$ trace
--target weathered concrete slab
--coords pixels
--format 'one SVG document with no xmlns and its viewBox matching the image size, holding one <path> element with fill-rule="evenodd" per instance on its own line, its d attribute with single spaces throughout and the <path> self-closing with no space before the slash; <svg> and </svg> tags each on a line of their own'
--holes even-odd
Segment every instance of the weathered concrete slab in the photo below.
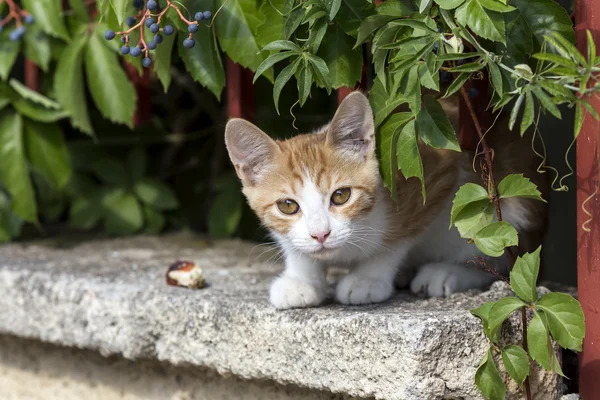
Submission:
<svg viewBox="0 0 600 400">
<path fill-rule="evenodd" d="M 172 235 L 164 237 L 145 237 L 97 241 L 79 244 L 44 242 L 0 246 L 0 332 L 62 345 L 98 350 L 104 355 L 118 354 L 130 359 L 156 359 L 178 365 L 199 366 L 249 379 L 264 379 L 347 395 L 385 399 L 404 399 L 481 398 L 473 384 L 473 376 L 487 345 L 479 323 L 468 311 L 486 301 L 495 300 L 508 294 L 506 285 L 494 284 L 493 290 L 483 293 L 457 294 L 442 300 L 423 300 L 402 292 L 387 304 L 368 306 L 345 306 L 333 304 L 314 309 L 275 311 L 267 302 L 267 286 L 280 267 L 264 261 L 260 248 L 252 250 L 254 245 L 238 241 L 220 242 L 210 246 L 187 235 Z M 166 286 L 165 279 L 166 266 L 178 259 L 194 260 L 203 267 L 209 286 L 201 291 Z M 536 399 L 557 399 L 558 380 L 552 374 L 535 373 Z M 506 334 L 514 336 L 515 329 L 509 327 Z"/>
</svg>

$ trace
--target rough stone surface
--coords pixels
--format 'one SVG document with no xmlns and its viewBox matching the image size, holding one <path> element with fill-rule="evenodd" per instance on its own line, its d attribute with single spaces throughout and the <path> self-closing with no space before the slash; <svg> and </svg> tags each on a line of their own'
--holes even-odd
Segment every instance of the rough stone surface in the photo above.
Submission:
<svg viewBox="0 0 600 400">
<path fill-rule="evenodd" d="M 505 284 L 496 282 L 488 292 L 457 294 L 442 300 L 422 299 L 401 292 L 386 304 L 367 306 L 345 306 L 331 303 L 320 308 L 282 311 L 274 310 L 267 302 L 267 285 L 281 267 L 265 261 L 269 254 L 260 257 L 261 248 L 241 241 L 229 241 L 210 244 L 186 234 L 93 241 L 87 243 L 46 241 L 0 246 L 0 332 L 62 345 L 97 350 L 104 355 L 120 355 L 128 359 L 157 359 L 175 365 L 201 366 L 225 375 L 232 374 L 242 378 L 272 381 L 353 396 L 383 399 L 409 399 L 481 398 L 473 383 L 474 373 L 488 345 L 478 321 L 467 311 L 487 301 L 496 300 L 510 293 Z M 200 291 L 166 286 L 165 279 L 166 266 L 178 259 L 195 261 L 205 270 L 208 287 Z M 557 376 L 538 371 L 532 377 L 537 399 L 558 399 Z M 516 328 L 508 326 L 509 340 L 517 341 Z M 514 399 L 520 397 L 517 387 L 512 387 Z"/>
</svg>

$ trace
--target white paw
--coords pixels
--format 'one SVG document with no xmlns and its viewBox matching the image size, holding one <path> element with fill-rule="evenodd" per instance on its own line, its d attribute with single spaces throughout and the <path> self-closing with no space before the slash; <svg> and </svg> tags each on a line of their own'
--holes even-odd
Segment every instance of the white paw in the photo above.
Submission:
<svg viewBox="0 0 600 400">
<path fill-rule="evenodd" d="M 302 281 L 293 279 L 283 276 L 281 276 L 274 281 L 270 289 L 270 302 L 275 308 L 280 309 L 300 308 L 316 306 L 322 303 L 326 296 L 326 292 L 324 288 Z"/>
<path fill-rule="evenodd" d="M 422 292 L 423 292 L 430 297 L 445 297 L 459 291 L 458 279 L 459 275 L 456 271 L 456 266 L 452 265 L 436 264 L 431 264 L 421 267 L 416 276 L 412 281 L 410 287 L 412 292 L 416 294 Z"/>
<path fill-rule="evenodd" d="M 352 274 L 352 273 L 341 279 L 336 288 L 336 298 L 340 303 L 347 304 L 365 304 L 382 302 L 390 298 L 394 290 L 392 282 L 370 278 L 359 274 Z"/>
</svg>

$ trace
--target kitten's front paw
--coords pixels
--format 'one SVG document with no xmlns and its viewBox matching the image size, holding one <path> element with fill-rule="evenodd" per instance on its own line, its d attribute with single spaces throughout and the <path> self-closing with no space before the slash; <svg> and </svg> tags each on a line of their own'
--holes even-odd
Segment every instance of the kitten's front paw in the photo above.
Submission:
<svg viewBox="0 0 600 400">
<path fill-rule="evenodd" d="M 378 280 L 360 275 L 351 273 L 343 278 L 338 284 L 336 290 L 336 298 L 340 303 L 357 305 L 358 304 L 365 304 L 382 302 L 390 298 L 394 290 L 392 282 L 388 282 L 383 280 Z"/>
<path fill-rule="evenodd" d="M 326 297 L 326 293 L 325 289 L 303 281 L 293 279 L 283 276 L 281 276 L 274 281 L 270 289 L 270 302 L 275 308 L 280 309 L 300 308 L 316 306 L 322 303 Z"/>
<path fill-rule="evenodd" d="M 422 267 L 412 281 L 410 287 L 412 292 L 416 294 L 423 292 L 430 297 L 446 297 L 458 291 L 458 274 L 454 271 L 455 267 L 437 264 L 430 264 Z"/>
</svg>

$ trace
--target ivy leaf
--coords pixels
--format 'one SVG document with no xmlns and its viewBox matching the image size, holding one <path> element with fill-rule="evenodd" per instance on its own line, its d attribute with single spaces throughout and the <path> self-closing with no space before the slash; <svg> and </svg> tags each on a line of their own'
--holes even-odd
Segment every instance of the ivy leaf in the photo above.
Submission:
<svg viewBox="0 0 600 400">
<path fill-rule="evenodd" d="M 145 178 L 134 184 L 134 190 L 137 196 L 146 204 L 158 210 L 168 210 L 177 208 L 178 202 L 173 191 L 168 186 L 157 180 L 149 178 Z"/>
<path fill-rule="evenodd" d="M 448 88 L 446 92 L 442 98 L 447 98 L 452 95 L 459 90 L 470 77 L 472 73 L 463 72 L 456 78 L 454 80 L 450 86 Z"/>
<path fill-rule="evenodd" d="M 397 151 L 398 165 L 405 178 L 416 177 L 421 181 L 421 188 L 422 190 L 423 204 L 426 200 L 426 196 L 423 166 L 419 151 L 418 141 L 415 129 L 415 124 L 414 120 L 410 120 L 403 128 L 399 134 L 397 142 Z"/>
<path fill-rule="evenodd" d="M 512 130 L 516 121 L 519 112 L 525 97 L 524 93 L 520 94 L 515 103 L 511 112 L 509 120 L 509 129 Z"/>
<path fill-rule="evenodd" d="M 386 123 L 382 125 L 378 132 L 379 136 L 376 141 L 380 144 L 379 148 L 380 152 L 381 168 L 381 172 L 384 184 L 390 191 L 393 199 L 397 201 L 396 180 L 398 169 L 397 147 L 398 143 L 398 136 L 405 125 L 414 118 L 411 113 L 405 112 L 393 114 Z"/>
<path fill-rule="evenodd" d="M 84 87 L 82 68 L 83 50 L 88 40 L 87 34 L 76 34 L 73 40 L 64 50 L 59 58 L 54 77 L 54 92 L 58 101 L 70 115 L 73 126 L 88 134 L 93 134 L 93 130 L 89 120 Z M 64 82 L 70 82 L 66 86 Z"/>
<path fill-rule="evenodd" d="M 503 82 L 502 75 L 497 65 L 494 62 L 490 61 L 487 63 L 490 76 L 490 80 L 494 89 L 501 98 L 503 94 Z"/>
<path fill-rule="evenodd" d="M 582 128 L 583 124 L 583 114 L 584 112 L 583 107 L 580 102 L 577 102 L 575 109 L 574 128 L 574 137 L 577 138 Z"/>
<path fill-rule="evenodd" d="M 12 104 L 15 109 L 22 115 L 38 122 L 47 123 L 55 122 L 61 119 L 68 117 L 68 113 L 62 109 L 55 110 L 46 108 L 36 104 L 28 100 L 20 99 L 16 99 Z"/>
<path fill-rule="evenodd" d="M 11 195 L 12 201 L 12 208 L 15 214 L 26 221 L 33 222 L 37 222 L 37 210 L 34 191 L 31 183 L 25 155 L 23 136 L 23 122 L 21 116 L 13 111 L 5 111 L 0 114 L 0 176 L 3 184 Z"/>
<path fill-rule="evenodd" d="M 136 182 L 143 178 L 146 171 L 148 162 L 147 155 L 143 148 L 139 147 L 136 147 L 128 153 L 126 160 L 126 168 L 129 173 L 129 175 L 131 182 Z"/>
<path fill-rule="evenodd" d="M 402 93 L 403 97 L 408 103 L 411 110 L 415 115 L 419 113 L 421 109 L 421 86 L 419 82 L 419 65 L 414 65 L 403 77 L 400 88 L 400 93 Z"/>
<path fill-rule="evenodd" d="M 491 309 L 496 302 L 486 302 L 479 307 L 474 309 L 470 310 L 470 313 L 481 320 L 483 330 L 485 334 L 491 340 L 495 340 L 491 336 L 491 332 L 489 329 L 489 314 Z"/>
<path fill-rule="evenodd" d="M 117 18 L 119 25 L 122 25 L 126 17 L 127 13 L 128 0 L 110 0 L 111 5 Z"/>
<path fill-rule="evenodd" d="M 534 119 L 534 104 L 533 97 L 530 91 L 527 91 L 525 97 L 526 103 L 520 128 L 520 134 L 522 138 L 524 134 L 529 127 L 533 123 Z"/>
<path fill-rule="evenodd" d="M 453 205 L 451 211 L 451 215 L 450 228 L 456 220 L 461 211 L 470 204 L 480 202 L 484 200 L 490 202 L 487 190 L 480 185 L 473 183 L 467 183 L 462 185 L 456 193 L 453 201 Z"/>
<path fill-rule="evenodd" d="M 23 98 L 31 101 L 44 107 L 56 110 L 61 108 L 59 104 L 51 99 L 27 87 L 17 80 L 12 78 L 9 82 L 10 87 Z"/>
<path fill-rule="evenodd" d="M 302 59 L 299 57 L 287 66 L 280 72 L 275 81 L 273 91 L 273 98 L 277 113 L 279 114 L 279 98 L 282 90 L 285 85 L 297 71 L 301 63 Z"/>
<path fill-rule="evenodd" d="M 62 14 L 62 5 L 60 0 L 23 0 L 23 7 L 34 16 L 36 20 L 36 24 L 40 26 L 46 32 L 50 35 L 60 38 L 66 41 L 70 41 L 69 35 L 63 21 Z"/>
<path fill-rule="evenodd" d="M 63 189 L 68 182 L 71 176 L 71 170 L 68 151 L 63 133 L 57 124 L 43 124 L 29 120 L 25 120 L 24 129 L 24 134 L 25 146 L 28 160 L 34 170 L 41 175 L 56 189 Z"/>
<path fill-rule="evenodd" d="M 354 48 L 358 47 L 361 44 L 366 41 L 369 36 L 376 30 L 389 22 L 399 18 L 399 16 L 391 15 L 387 15 L 378 14 L 367 17 L 362 23 L 359 28 L 356 42 L 355 43 Z"/>
<path fill-rule="evenodd" d="M 354 37 L 356 37 L 360 26 L 363 20 L 364 20 L 373 13 L 374 9 L 373 4 L 363 0 L 343 0 L 335 21 L 340 24 L 346 33 Z"/>
<path fill-rule="evenodd" d="M 75 228 L 86 230 L 91 229 L 99 223 L 103 216 L 102 199 L 103 191 L 97 189 L 93 191 L 76 197 L 72 201 L 69 213 L 69 225 Z"/>
<path fill-rule="evenodd" d="M 541 192 L 537 188 L 537 186 L 522 174 L 509 174 L 499 183 L 498 190 L 501 198 L 520 197 L 538 200 L 546 202 L 541 196 Z"/>
<path fill-rule="evenodd" d="M 488 225 L 475 234 L 473 240 L 477 247 L 485 254 L 492 257 L 500 257 L 504 252 L 504 247 L 515 246 L 518 244 L 518 235 L 516 229 L 511 224 L 501 221 L 503 222 L 496 222 Z"/>
<path fill-rule="evenodd" d="M 492 11 L 496 11 L 502 13 L 510 12 L 514 10 L 515 10 L 515 8 L 511 6 L 505 4 L 506 2 L 495 0 L 473 0 L 475 1 L 479 1 L 483 7 L 487 9 Z"/>
<path fill-rule="evenodd" d="M 564 377 L 560 364 L 555 353 L 549 336 L 545 319 L 546 317 L 542 312 L 534 311 L 534 316 L 531 320 L 527 329 L 527 338 L 529 346 L 529 353 L 532 359 L 536 361 L 547 370 L 552 371 Z"/>
<path fill-rule="evenodd" d="M 275 53 L 271 55 L 262 62 L 259 66 L 256 71 L 253 79 L 253 83 L 264 73 L 274 66 L 275 64 L 288 58 L 296 53 L 289 51 L 285 51 L 283 52 Z"/>
<path fill-rule="evenodd" d="M 516 297 L 506 297 L 501 299 L 495 303 L 493 305 L 489 311 L 488 322 L 488 326 L 491 338 L 495 339 L 504 321 L 515 311 L 522 307 L 527 306 L 523 301 Z"/>
<path fill-rule="evenodd" d="M 506 395 L 506 389 L 492 356 L 491 350 L 489 349 L 482 360 L 482 361 L 475 374 L 475 383 L 477 387 L 482 393 L 487 400 L 504 400 Z"/>
<path fill-rule="evenodd" d="M 140 230 L 143 225 L 143 218 L 142 209 L 138 201 L 134 195 L 122 189 L 113 189 L 106 192 L 102 198 L 102 202 L 104 218 L 104 225 L 105 229 L 109 234 L 120 235 L 125 235 L 134 233 Z"/>
<path fill-rule="evenodd" d="M 534 37 L 526 20 L 521 16 L 520 11 L 503 14 L 506 30 L 506 45 L 499 43 L 496 44 L 498 54 L 504 54 L 503 62 L 512 67 L 525 62 L 527 57 L 534 51 Z"/>
<path fill-rule="evenodd" d="M 585 328 L 584 315 L 580 303 L 570 295 L 563 293 L 547 293 L 539 299 L 536 304 L 536 308 L 543 311 L 547 319 L 548 325 L 553 337 L 561 347 L 577 351 L 581 351 L 583 338 L 585 334 Z"/>
<path fill-rule="evenodd" d="M 474 235 L 492 222 L 494 215 L 494 205 L 487 199 L 468 204 L 468 205 L 461 210 L 456 217 L 454 224 L 458 230 L 462 238 L 473 238 Z"/>
<path fill-rule="evenodd" d="M 303 106 L 307 99 L 310 93 L 310 89 L 312 84 L 312 70 L 305 64 L 301 70 L 297 80 L 300 106 Z"/>
<path fill-rule="evenodd" d="M 113 122 L 124 124 L 131 128 L 133 127 L 133 116 L 135 111 L 136 97 L 136 91 L 118 62 L 118 58 L 105 44 L 97 30 L 91 36 L 86 49 L 85 64 L 88 84 L 92 98 L 103 116 Z M 98 80 L 100 76 L 104 77 Z"/>
<path fill-rule="evenodd" d="M 242 194 L 237 180 L 230 176 L 222 185 L 218 194 L 215 198 L 208 215 L 208 229 L 211 237 L 229 237 L 235 232 L 241 219 L 243 200 Z"/>
<path fill-rule="evenodd" d="M 417 130 L 419 135 L 424 142 L 432 147 L 440 149 L 447 149 L 457 151 L 461 150 L 452 125 L 442 107 L 436 99 L 432 96 L 425 96 L 423 99 L 423 106 L 417 116 L 416 123 Z"/>
<path fill-rule="evenodd" d="M 556 106 L 552 100 L 541 88 L 537 87 L 533 87 L 533 92 L 540 103 L 544 109 L 548 110 L 552 115 L 559 119 L 562 119 L 561 113 L 557 106 Z"/>
<path fill-rule="evenodd" d="M 329 74 L 329 70 L 324 60 L 319 57 L 313 55 L 307 54 L 306 56 L 313 68 L 313 74 L 317 77 L 317 81 L 321 83 L 328 91 L 329 94 L 332 84 Z"/>
<path fill-rule="evenodd" d="M 222 7 L 215 20 L 218 40 L 221 47 L 233 61 L 247 68 L 255 70 L 266 57 L 260 53 L 260 48 L 255 37 L 255 33 L 262 20 L 259 10 L 259 4 L 254 0 L 239 0 L 223 2 Z"/>
<path fill-rule="evenodd" d="M 38 66 L 45 72 L 47 72 L 52 55 L 52 51 L 49 37 L 42 31 L 38 23 L 35 23 L 27 27 L 27 34 L 25 34 L 23 38 L 24 46 L 24 54 L 26 58 L 30 60 Z"/>
<path fill-rule="evenodd" d="M 143 232 L 150 234 L 157 234 L 161 232 L 164 227 L 166 222 L 163 214 L 148 206 L 143 206 L 144 222 L 144 227 Z"/>
<path fill-rule="evenodd" d="M 361 80 L 363 60 L 362 48 L 357 48 L 353 49 L 353 39 L 343 31 L 342 26 L 336 23 L 329 27 L 327 31 L 318 55 L 325 61 L 329 70 L 329 74 L 331 81 L 331 87 L 335 89 L 345 86 L 350 87 L 354 87 L 357 82 Z"/>
<path fill-rule="evenodd" d="M 284 39 L 283 33 L 284 23 L 283 11 L 285 0 L 270 0 L 272 1 L 263 2 L 259 9 L 259 14 L 264 17 L 263 22 L 257 26 L 256 35 L 256 40 L 259 47 L 263 47 L 269 43 Z"/>
<path fill-rule="evenodd" d="M 301 24 L 305 14 L 305 9 L 302 7 L 297 7 L 288 14 L 284 21 L 284 31 L 283 29 L 285 39 L 289 39 Z"/>
<path fill-rule="evenodd" d="M 154 52 L 154 59 L 153 61 L 154 69 L 163 87 L 165 93 L 166 93 L 170 85 L 172 79 L 171 66 L 171 61 L 176 35 L 163 35 L 163 42 L 158 46 Z M 203 36 L 203 40 L 198 41 L 193 49 L 185 49 L 190 51 L 195 50 L 196 46 L 203 47 L 208 44 L 204 43 L 210 40 L 208 38 Z M 193 57 L 189 53 L 188 56 Z M 201 29 L 202 25 L 198 28 Z"/>
<path fill-rule="evenodd" d="M 375 125 L 376 127 L 380 126 L 393 111 L 401 104 L 406 101 L 397 93 L 388 94 L 388 93 L 379 79 L 375 81 L 375 82 L 369 93 L 369 101 L 374 112 Z"/>
<path fill-rule="evenodd" d="M 196 45 L 191 49 L 185 49 L 183 46 L 183 39 L 188 35 L 181 33 L 178 34 L 178 40 L 179 44 L 178 48 L 180 56 L 184 62 L 186 69 L 196 81 L 207 88 L 220 100 L 223 89 L 225 85 L 225 74 L 221 58 L 212 29 L 206 26 L 199 28 L 199 31 L 204 28 L 204 35 L 202 40 L 197 40 Z M 253 65 L 254 70 L 262 60 L 261 58 L 257 65 Z"/>
<path fill-rule="evenodd" d="M 89 162 L 90 169 L 96 174 L 99 179 L 105 183 L 122 187 L 125 187 L 129 185 L 128 175 L 123 162 L 114 158 L 107 156 L 101 156 Z"/>
<path fill-rule="evenodd" d="M 530 363 L 528 355 L 522 347 L 514 345 L 508 345 L 502 349 L 502 358 L 504 366 L 511 377 L 520 385 L 521 385 L 529 374 L 530 368 Z"/>
<path fill-rule="evenodd" d="M 7 195 L 2 191 L 0 191 L 0 243 L 7 242 L 14 238 L 19 236 L 23 225 L 23 220 L 14 214 L 11 209 L 11 202 Z"/>
<path fill-rule="evenodd" d="M 465 0 L 435 0 L 435 1 L 442 9 L 451 10 L 456 8 L 465 2 Z"/>
<path fill-rule="evenodd" d="M 510 273 L 510 285 L 513 291 L 524 301 L 530 304 L 534 303 L 538 298 L 538 294 L 536 289 L 536 285 L 539 271 L 541 245 L 537 250 L 532 253 L 525 253 L 522 257 L 518 257 L 512 270 Z"/>
<path fill-rule="evenodd" d="M 13 41 L 9 39 L 10 32 L 8 29 L 4 29 L 0 34 L 0 80 L 6 80 L 8 77 L 16 60 L 19 53 L 20 47 L 20 41 Z"/>
<path fill-rule="evenodd" d="M 479 0 L 470 0 L 457 9 L 455 15 L 456 20 L 462 25 L 471 28 L 475 34 L 487 39 L 498 42 L 505 43 L 505 26 L 502 14 L 491 10 L 485 9 Z"/>
</svg>

